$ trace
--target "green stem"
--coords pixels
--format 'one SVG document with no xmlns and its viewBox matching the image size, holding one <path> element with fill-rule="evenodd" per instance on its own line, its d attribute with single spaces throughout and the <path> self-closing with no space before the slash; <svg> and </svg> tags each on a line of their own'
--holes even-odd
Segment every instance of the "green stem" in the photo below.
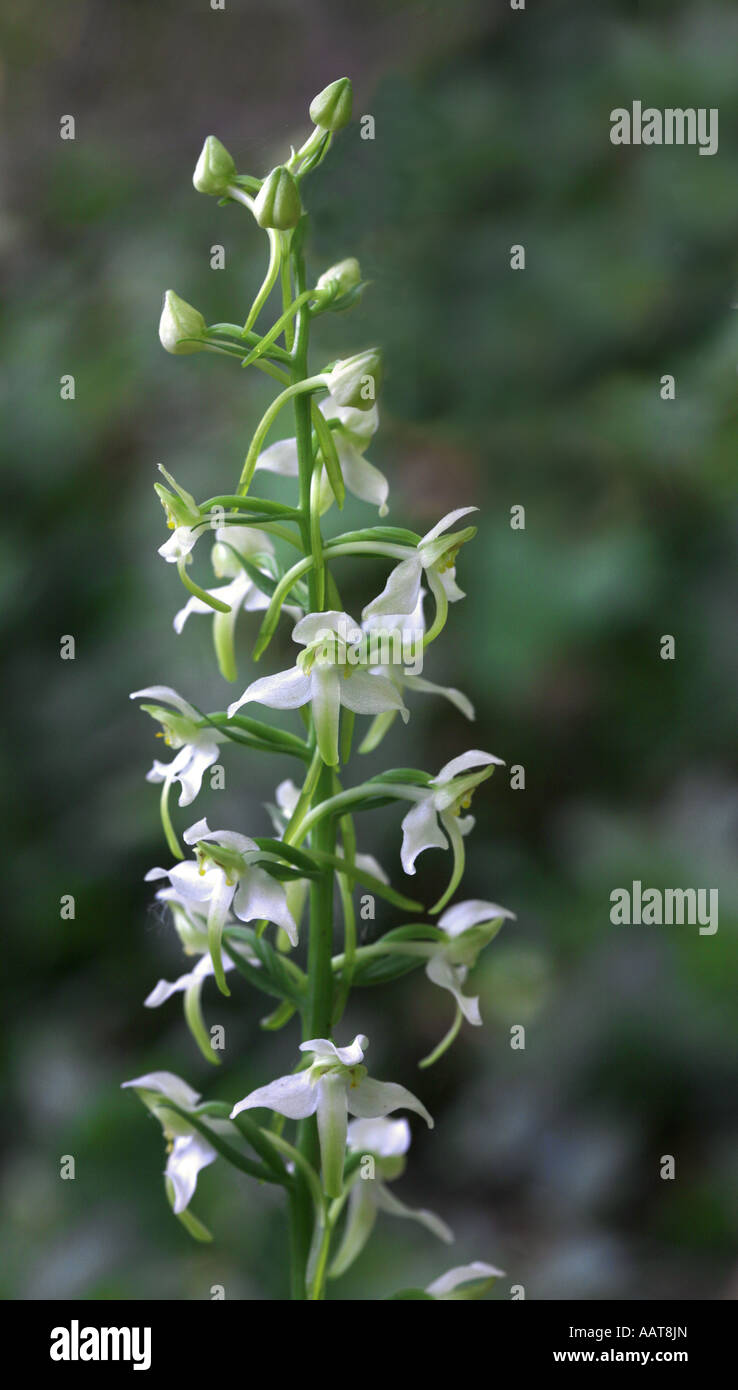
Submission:
<svg viewBox="0 0 738 1390">
<path fill-rule="evenodd" d="M 322 559 L 319 519 L 316 526 L 312 518 L 311 497 L 314 462 L 311 421 L 311 402 L 305 386 L 311 384 L 308 367 L 309 319 L 307 302 L 303 300 L 296 319 L 293 352 L 293 400 L 299 479 L 300 530 L 307 562 L 310 608 L 315 612 L 321 605 L 321 581 L 317 571 Z M 307 996 L 302 1015 L 303 1040 L 331 1035 L 333 980 L 331 956 L 333 928 L 333 870 L 328 867 L 318 880 L 311 882 Z M 293 1296 L 305 1297 L 305 1293 L 295 1292 L 306 1288 L 307 1262 L 314 1232 L 315 1217 L 307 1184 L 302 1180 L 297 1182 L 290 1207 L 292 1257 L 301 1259 L 298 1274 L 293 1269 Z M 314 1116 L 302 1121 L 298 1127 L 297 1148 L 306 1163 L 319 1171 L 320 1161 L 317 1124 Z M 298 238 L 298 248 L 290 253 L 296 298 L 304 295 L 306 284 L 305 266 Z M 332 770 L 322 765 L 314 784 L 310 803 L 317 806 L 332 790 Z M 332 821 L 325 821 L 315 831 L 315 847 L 332 854 L 335 848 L 335 829 Z M 305 1252 L 305 1231 L 311 1232 Z"/>
</svg>

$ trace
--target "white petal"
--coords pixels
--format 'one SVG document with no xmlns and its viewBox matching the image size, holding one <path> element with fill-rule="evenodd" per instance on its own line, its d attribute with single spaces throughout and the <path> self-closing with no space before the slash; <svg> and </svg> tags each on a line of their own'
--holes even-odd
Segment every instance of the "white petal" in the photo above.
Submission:
<svg viewBox="0 0 738 1390">
<path fill-rule="evenodd" d="M 199 1172 L 217 1158 L 217 1151 L 198 1133 L 176 1137 L 166 1165 L 165 1174 L 171 1180 L 174 1190 L 173 1211 L 178 1214 L 185 1210 L 195 1190 Z"/>
<path fill-rule="evenodd" d="M 426 796 L 412 807 L 402 820 L 403 840 L 401 851 L 401 861 L 405 874 L 415 874 L 415 862 L 419 854 L 429 848 L 448 849 L 448 841 L 439 823 L 431 796 Z"/>
<path fill-rule="evenodd" d="M 514 913 L 496 904 L 481 900 L 466 900 L 455 904 L 445 910 L 438 920 L 437 925 L 451 937 L 456 937 L 468 929 L 477 925 L 493 921 L 500 917 L 516 921 Z"/>
<path fill-rule="evenodd" d="M 243 704 L 253 701 L 277 709 L 294 709 L 306 704 L 310 698 L 310 680 L 297 666 L 270 676 L 258 679 L 250 684 L 239 699 L 228 707 L 228 717 L 232 717 Z"/>
<path fill-rule="evenodd" d="M 461 986 L 465 973 L 462 968 L 452 966 L 440 952 L 427 961 L 425 972 L 430 981 L 452 994 L 467 1021 L 472 1025 L 482 1026 L 478 997 L 464 996 Z"/>
<path fill-rule="evenodd" d="M 463 1266 L 455 1267 L 428 1285 L 425 1291 L 430 1294 L 442 1296 L 453 1291 L 461 1284 L 480 1279 L 505 1276 L 503 1271 L 484 1262 L 479 1261 Z"/>
<path fill-rule="evenodd" d="M 447 1225 L 438 1217 L 426 1209 L 414 1209 L 407 1206 L 403 1203 L 381 1182 L 377 1182 L 374 1197 L 377 1208 L 392 1216 L 414 1220 L 422 1225 L 445 1243 L 452 1243 L 454 1239 L 453 1233 Z"/>
<path fill-rule="evenodd" d="M 182 837 L 187 845 L 192 845 L 204 838 L 209 838 L 211 834 L 207 820 L 204 816 L 194 823 L 184 831 Z"/>
<path fill-rule="evenodd" d="M 421 539 L 420 545 L 422 546 L 436 539 L 442 534 L 453 526 L 455 522 L 462 517 L 478 510 L 479 510 L 475 505 L 470 507 L 460 508 L 455 509 L 448 513 L 432 528 Z"/>
<path fill-rule="evenodd" d="M 265 1086 L 259 1088 L 249 1094 L 232 1109 L 231 1118 L 244 1110 L 260 1107 L 271 1109 L 291 1119 L 305 1118 L 315 1113 L 318 1102 L 317 1085 L 312 1082 L 307 1071 L 284 1076 Z"/>
<path fill-rule="evenodd" d="M 201 984 L 204 979 L 214 974 L 214 968 L 209 954 L 204 954 L 197 963 L 193 970 L 181 976 L 173 982 L 160 980 L 144 1001 L 144 1006 L 150 1008 L 159 1007 L 176 993 L 185 991 L 193 985 Z M 233 962 L 224 963 L 224 969 L 227 971 L 233 968 Z"/>
<path fill-rule="evenodd" d="M 298 938 L 296 925 L 287 905 L 284 887 L 259 866 L 254 865 L 249 867 L 241 876 L 233 902 L 233 911 L 240 920 L 247 922 L 257 919 L 265 919 L 282 927 L 287 934 L 292 945 L 297 945 Z"/>
<path fill-rule="evenodd" d="M 288 438 L 274 443 L 260 454 L 257 460 L 256 469 L 270 472 L 282 476 L 297 477 L 299 472 L 299 465 L 296 438 Z"/>
<path fill-rule="evenodd" d="M 354 1039 L 352 1043 L 342 1048 L 337 1047 L 331 1040 L 318 1038 L 306 1041 L 300 1044 L 300 1051 L 311 1052 L 320 1057 L 334 1059 L 346 1066 L 354 1066 L 359 1064 L 363 1061 L 365 1051 L 368 1046 L 368 1039 L 365 1035 L 359 1034 Z"/>
<path fill-rule="evenodd" d="M 422 562 L 418 555 L 412 555 L 394 568 L 389 575 L 383 591 L 364 608 L 362 615 L 363 619 L 380 614 L 395 615 L 412 613 L 418 604 L 423 571 Z"/>
<path fill-rule="evenodd" d="M 164 558 L 168 563 L 173 563 L 190 553 L 202 533 L 203 527 L 193 528 L 183 525 L 176 528 L 166 542 L 158 548 L 158 554 Z"/>
<path fill-rule="evenodd" d="M 349 1113 L 364 1118 L 382 1117 L 397 1109 L 407 1109 L 420 1115 L 431 1129 L 434 1122 L 422 1102 L 404 1087 L 396 1083 L 382 1082 L 366 1076 L 356 1086 L 350 1087 L 348 1093 L 348 1105 Z"/>
<path fill-rule="evenodd" d="M 354 857 L 354 861 L 357 867 L 365 872 L 370 874 L 382 882 L 389 885 L 390 880 L 386 872 L 373 855 L 358 853 Z"/>
<path fill-rule="evenodd" d="M 339 462 L 346 487 L 356 497 L 377 507 L 381 515 L 386 515 L 389 484 L 382 472 L 364 458 L 347 437 L 338 431 L 334 436 Z"/>
<path fill-rule="evenodd" d="M 403 1155 L 408 1151 L 411 1139 L 410 1125 L 404 1118 L 392 1120 L 386 1118 L 354 1119 L 348 1126 L 347 1142 L 349 1149 L 355 1152 L 368 1152 L 383 1157 Z"/>
<path fill-rule="evenodd" d="M 373 715 L 397 709 L 405 717 L 409 716 L 400 693 L 392 681 L 382 675 L 371 674 L 367 671 L 353 670 L 348 676 L 340 678 L 339 690 L 341 703 L 350 710 L 356 713 Z"/>
<path fill-rule="evenodd" d="M 457 689 L 452 687 L 444 687 L 417 676 L 405 675 L 404 680 L 405 686 L 409 689 L 425 693 L 442 695 L 464 714 L 467 719 L 474 720 L 475 716 L 474 708 L 467 696 Z"/>
<path fill-rule="evenodd" d="M 504 766 L 504 761 L 495 756 L 479 750 L 469 750 L 469 751 L 453 759 L 442 767 L 436 777 L 432 779 L 434 785 L 442 785 L 463 772 L 473 768 L 485 766 L 492 764 Z"/>
<path fill-rule="evenodd" d="M 171 687 L 164 685 L 154 685 L 131 693 L 130 699 L 142 699 L 158 703 L 163 702 L 169 704 L 189 718 L 199 722 L 200 716 L 191 704 L 182 697 Z"/>
<path fill-rule="evenodd" d="M 447 598 L 450 603 L 459 601 L 466 597 L 465 591 L 461 589 L 456 580 L 456 571 L 455 566 L 439 572 L 439 576 L 441 584 Z"/>
<path fill-rule="evenodd" d="M 161 1095 L 186 1109 L 197 1105 L 200 1099 L 200 1094 L 194 1090 L 178 1076 L 168 1071 L 155 1071 L 126 1082 L 122 1083 L 122 1088 L 131 1088 L 139 1090 L 150 1091 Z"/>
<path fill-rule="evenodd" d="M 319 640 L 325 635 L 340 634 L 348 641 L 350 634 L 359 632 L 358 624 L 347 613 L 337 610 L 329 610 L 319 613 L 307 614 L 295 626 L 292 633 L 293 641 L 303 645 L 311 645 Z"/>
<path fill-rule="evenodd" d="M 203 776 L 206 770 L 216 762 L 219 756 L 218 746 L 214 743 L 207 743 L 200 746 L 188 745 L 182 752 L 189 751 L 189 757 L 184 761 L 181 769 L 174 774 L 173 779 L 181 784 L 181 792 L 178 802 L 180 807 L 190 805 L 201 789 Z"/>
<path fill-rule="evenodd" d="M 173 625 L 175 632 L 179 635 L 182 631 L 187 620 L 191 614 L 213 615 L 213 611 L 212 607 L 196 596 L 192 595 L 185 604 L 175 615 L 173 621 Z"/>
</svg>

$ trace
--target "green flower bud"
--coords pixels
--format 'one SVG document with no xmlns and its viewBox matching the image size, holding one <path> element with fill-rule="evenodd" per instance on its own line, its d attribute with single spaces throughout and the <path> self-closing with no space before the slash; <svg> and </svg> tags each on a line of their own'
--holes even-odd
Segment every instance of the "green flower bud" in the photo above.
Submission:
<svg viewBox="0 0 738 1390">
<path fill-rule="evenodd" d="M 382 381 L 383 369 L 382 355 L 380 349 L 371 349 L 336 363 L 331 372 L 326 375 L 331 396 L 340 406 L 349 406 L 365 411 L 372 408 Z"/>
<path fill-rule="evenodd" d="M 192 306 L 182 299 L 173 290 L 168 290 L 165 294 L 163 307 L 159 325 L 159 336 L 163 347 L 170 353 L 181 355 L 193 353 L 203 349 L 205 344 L 197 342 L 181 341 L 185 339 L 200 338 L 206 334 L 206 325 L 203 316 Z"/>
<path fill-rule="evenodd" d="M 361 273 L 358 261 L 354 258 L 347 258 L 326 270 L 317 281 L 316 288 L 319 292 L 331 290 L 333 298 L 345 295 L 361 283 Z"/>
<path fill-rule="evenodd" d="M 254 202 L 253 212 L 257 222 L 261 227 L 282 230 L 286 230 L 296 226 L 302 214 L 301 201 L 297 185 L 291 173 L 284 166 L 277 166 L 266 178 Z"/>
<path fill-rule="evenodd" d="M 193 175 L 193 185 L 200 193 L 216 196 L 223 196 L 236 173 L 235 164 L 230 154 L 218 138 L 210 134 L 205 141 Z"/>
<path fill-rule="evenodd" d="M 351 80 L 345 77 L 332 82 L 317 95 L 310 104 L 309 115 L 315 125 L 327 131 L 336 132 L 346 126 L 351 119 L 353 94 Z"/>
</svg>

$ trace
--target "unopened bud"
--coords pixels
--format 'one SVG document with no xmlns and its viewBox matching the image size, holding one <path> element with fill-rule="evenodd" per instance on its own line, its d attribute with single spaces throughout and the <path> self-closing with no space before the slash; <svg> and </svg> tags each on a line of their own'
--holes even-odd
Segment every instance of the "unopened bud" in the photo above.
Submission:
<svg viewBox="0 0 738 1390">
<path fill-rule="evenodd" d="M 262 227 L 268 229 L 287 230 L 297 225 L 302 213 L 301 202 L 298 187 L 291 173 L 284 166 L 277 166 L 266 178 L 254 202 L 253 210 L 257 223 Z"/>
<path fill-rule="evenodd" d="M 236 168 L 230 153 L 215 136 L 211 135 L 206 139 L 199 157 L 193 177 L 193 184 L 200 193 L 216 196 L 221 196 L 225 194 L 236 173 Z"/>
<path fill-rule="evenodd" d="M 361 283 L 361 273 L 359 263 L 355 258 L 347 258 L 331 267 L 320 276 L 316 285 L 316 290 L 320 292 L 332 291 L 332 297 L 338 297 L 345 295 Z"/>
<path fill-rule="evenodd" d="M 331 396 L 341 406 L 348 406 L 363 410 L 370 410 L 375 402 L 377 393 L 381 384 L 383 369 L 382 355 L 379 349 L 370 349 L 347 359 L 338 361 L 327 376 L 327 380 Z"/>
<path fill-rule="evenodd" d="M 345 77 L 333 82 L 323 89 L 311 102 L 309 110 L 310 117 L 315 125 L 327 131 L 336 132 L 346 126 L 351 119 L 353 94 L 351 80 Z"/>
<path fill-rule="evenodd" d="M 168 290 L 165 294 L 163 307 L 159 325 L 159 336 L 163 347 L 170 353 L 181 355 L 193 353 L 203 349 L 205 345 L 201 342 L 183 341 L 203 337 L 206 332 L 205 320 L 199 311 L 182 299 L 173 290 Z"/>
</svg>

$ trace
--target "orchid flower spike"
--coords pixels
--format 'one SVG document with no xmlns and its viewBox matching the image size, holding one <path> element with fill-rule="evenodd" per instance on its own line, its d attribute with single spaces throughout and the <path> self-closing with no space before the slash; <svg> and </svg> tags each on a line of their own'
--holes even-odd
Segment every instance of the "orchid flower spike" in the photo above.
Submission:
<svg viewBox="0 0 738 1390">
<path fill-rule="evenodd" d="M 161 733 L 156 737 L 162 737 L 166 745 L 178 751 L 169 765 L 155 760 L 146 777 L 146 781 L 163 784 L 160 801 L 161 819 L 169 847 L 175 856 L 181 857 L 181 851 L 172 827 L 168 805 L 169 792 L 173 782 L 179 782 L 181 790 L 178 804 L 182 807 L 190 805 L 201 789 L 204 774 L 219 758 L 219 745 L 226 740 L 226 735 L 211 725 L 205 724 L 195 708 L 169 686 L 155 685 L 131 693 L 130 698 L 156 702 L 142 704 L 142 709 L 161 725 Z"/>
<path fill-rule="evenodd" d="M 398 710 L 406 723 L 409 714 L 395 686 L 384 676 L 372 673 L 364 659 L 362 632 L 348 614 L 336 610 L 306 615 L 295 625 L 292 639 L 305 647 L 294 667 L 271 676 L 258 679 L 250 684 L 239 699 L 228 707 L 229 719 L 246 703 L 253 701 L 278 709 L 295 709 L 311 702 L 318 745 L 324 763 L 333 767 L 339 762 L 338 743 L 340 710 L 342 706 L 356 713 L 373 715 L 390 710 Z"/>
<path fill-rule="evenodd" d="M 465 596 L 456 583 L 455 560 L 460 547 L 476 535 L 476 528 L 469 526 L 449 534 L 449 528 L 462 517 L 476 511 L 477 507 L 465 507 L 451 511 L 423 536 L 415 548 L 406 547 L 407 555 L 390 573 L 382 593 L 365 607 L 361 616 L 365 619 L 381 614 L 412 613 L 418 603 L 424 572 L 435 598 L 442 596 L 445 603 L 458 601 Z"/>
<path fill-rule="evenodd" d="M 472 795 L 477 786 L 492 774 L 495 765 L 505 765 L 499 757 L 477 750 L 471 750 L 448 762 L 426 787 L 412 788 L 414 804 L 402 820 L 403 840 L 400 859 L 405 873 L 414 875 L 417 856 L 428 848 L 448 849 L 450 841 L 454 859 L 452 874 L 447 890 L 431 910 L 439 912 L 455 891 L 463 873 L 465 859 L 463 839 L 474 827 L 474 817 L 461 815 L 470 805 Z"/>
<path fill-rule="evenodd" d="M 223 933 L 230 909 L 240 921 L 264 920 L 272 922 L 284 929 L 293 945 L 297 944 L 297 927 L 288 907 L 283 885 L 262 867 L 265 857 L 254 841 L 238 833 L 225 830 L 210 831 L 206 819 L 201 819 L 184 832 L 183 839 L 189 846 L 196 846 L 196 858 L 176 864 L 172 869 L 155 868 L 146 873 L 147 882 L 167 877 L 181 898 L 207 908 L 208 945 L 218 987 L 225 996 L 230 993 L 225 978 L 221 946 Z"/>
<path fill-rule="evenodd" d="M 300 1044 L 301 1051 L 312 1056 L 312 1062 L 306 1069 L 284 1076 L 250 1093 L 233 1108 L 231 1119 L 245 1109 L 265 1107 L 292 1119 L 302 1119 L 317 1113 L 324 1192 L 330 1197 L 339 1197 L 343 1190 L 343 1174 L 349 1114 L 368 1119 L 383 1117 L 398 1109 L 406 1109 L 419 1114 L 431 1128 L 434 1122 L 420 1100 L 400 1084 L 377 1081 L 369 1077 L 363 1061 L 368 1038 L 358 1034 L 350 1045 L 340 1048 L 328 1039 L 313 1039 Z"/>
<path fill-rule="evenodd" d="M 352 1176 L 348 1199 L 347 1215 L 341 1244 L 332 1262 L 329 1273 L 334 1278 L 344 1274 L 361 1252 L 369 1239 L 379 1212 L 418 1222 L 444 1242 L 451 1243 L 455 1237 L 445 1222 L 426 1209 L 414 1209 L 407 1206 L 388 1190 L 387 1183 L 401 1176 L 405 1168 L 405 1157 L 411 1141 L 410 1127 L 406 1119 L 356 1119 L 348 1125 L 347 1146 L 349 1154 L 362 1154 L 362 1163 Z"/>
<path fill-rule="evenodd" d="M 193 1236 L 201 1240 L 211 1240 L 211 1234 L 187 1209 L 196 1187 L 199 1172 L 217 1158 L 217 1152 L 200 1133 L 181 1116 L 167 1105 L 167 1100 L 186 1110 L 193 1110 L 199 1101 L 201 1096 L 179 1077 L 167 1071 L 156 1071 L 122 1083 L 122 1088 L 133 1088 L 145 1106 L 161 1124 L 167 1146 L 168 1157 L 164 1173 L 167 1196 L 173 1210 Z"/>
<path fill-rule="evenodd" d="M 378 508 L 380 516 L 387 515 L 389 485 L 384 475 L 364 457 L 379 424 L 376 405 L 364 412 L 351 406 L 341 406 L 330 394 L 319 403 L 318 408 L 329 423 L 345 486 L 352 495 Z M 297 440 L 293 437 L 275 442 L 260 454 L 257 460 L 256 469 L 284 477 L 297 478 L 299 474 Z M 323 515 L 334 502 L 335 498 L 326 472 L 322 455 L 319 450 L 317 467 L 321 468 L 320 481 L 320 510 Z"/>
</svg>

